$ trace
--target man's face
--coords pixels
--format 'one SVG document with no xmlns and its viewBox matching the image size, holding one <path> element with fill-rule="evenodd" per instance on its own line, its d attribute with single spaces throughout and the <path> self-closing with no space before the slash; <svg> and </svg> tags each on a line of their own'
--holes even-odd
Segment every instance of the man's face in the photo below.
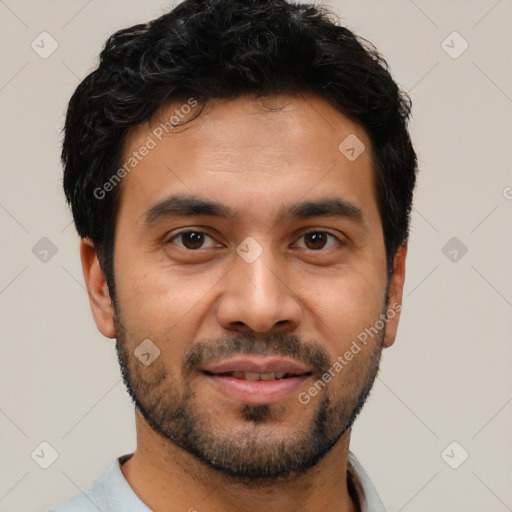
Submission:
<svg viewBox="0 0 512 512">
<path fill-rule="evenodd" d="M 385 249 L 375 190 L 370 141 L 364 131 L 319 97 L 273 97 L 273 111 L 248 96 L 229 101 L 211 100 L 198 118 L 160 140 L 151 132 L 182 104 L 172 104 L 159 118 L 134 130 L 127 140 L 125 160 L 152 139 L 157 143 L 123 180 L 116 229 L 114 256 L 116 303 L 115 327 L 118 353 L 126 385 L 149 426 L 210 466 L 236 478 L 274 478 L 301 472 L 316 464 L 351 425 L 375 379 L 383 346 L 391 344 L 381 327 L 348 361 L 344 356 L 363 331 L 375 325 L 390 305 L 385 302 L 387 284 Z M 234 215 L 213 215 L 212 207 L 180 212 L 170 196 L 186 196 L 197 201 L 214 202 Z M 337 148 L 352 133 L 367 147 L 355 160 Z M 148 366 L 134 354 L 143 339 L 147 361 L 157 346 L 161 354 Z M 295 205 L 328 201 L 339 206 L 327 216 L 322 206 L 301 209 Z M 311 393 L 310 388 L 330 370 L 332 376 Z M 339 355 L 344 359 L 341 370 L 332 369 Z"/>
</svg>

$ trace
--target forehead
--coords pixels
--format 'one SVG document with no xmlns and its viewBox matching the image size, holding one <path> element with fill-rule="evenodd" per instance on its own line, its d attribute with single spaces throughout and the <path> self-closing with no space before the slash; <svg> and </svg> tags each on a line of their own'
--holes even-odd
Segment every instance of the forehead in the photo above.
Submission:
<svg viewBox="0 0 512 512">
<path fill-rule="evenodd" d="M 161 109 L 150 121 L 131 130 L 125 142 L 124 161 L 128 161 L 145 146 L 151 147 L 122 181 L 120 211 L 129 204 L 131 211 L 137 211 L 141 215 L 167 196 L 178 193 L 212 199 L 220 203 L 229 204 L 235 211 L 261 218 L 261 206 L 272 198 L 280 212 L 285 198 L 296 200 L 336 194 L 340 198 L 365 210 L 376 210 L 373 163 L 369 138 L 363 128 L 347 118 L 321 97 L 312 96 L 278 96 L 259 99 L 244 96 L 229 100 L 210 100 L 204 106 L 187 99 L 174 102 Z M 185 123 L 175 129 L 171 124 Z"/>
</svg>

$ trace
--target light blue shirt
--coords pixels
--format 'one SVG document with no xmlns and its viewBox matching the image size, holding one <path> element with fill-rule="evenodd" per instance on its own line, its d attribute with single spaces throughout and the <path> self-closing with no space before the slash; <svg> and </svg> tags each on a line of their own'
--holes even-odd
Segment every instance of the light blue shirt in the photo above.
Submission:
<svg viewBox="0 0 512 512">
<path fill-rule="evenodd" d="M 150 508 L 145 505 L 135 493 L 126 480 L 120 468 L 121 464 L 133 454 L 127 454 L 116 459 L 106 473 L 94 482 L 92 488 L 75 496 L 48 512 L 152 512 Z M 375 488 L 369 477 L 355 456 L 349 451 L 347 465 L 348 479 L 358 498 L 361 512 L 386 512 Z"/>
</svg>

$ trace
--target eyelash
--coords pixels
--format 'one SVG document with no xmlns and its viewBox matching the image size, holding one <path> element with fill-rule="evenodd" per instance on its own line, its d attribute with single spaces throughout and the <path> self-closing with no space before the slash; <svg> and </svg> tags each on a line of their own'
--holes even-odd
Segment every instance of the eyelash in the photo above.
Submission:
<svg viewBox="0 0 512 512">
<path fill-rule="evenodd" d="M 204 235 L 213 239 L 213 237 L 207 233 L 199 230 L 190 229 L 186 229 L 176 233 L 165 242 L 164 245 L 170 243 L 174 240 L 182 235 L 189 233 L 196 233 Z M 328 231 L 324 230 L 312 230 L 302 234 L 299 239 L 304 237 L 310 234 L 325 234 L 336 240 L 340 246 L 345 245 L 338 237 Z M 326 249 L 322 248 L 317 250 L 314 249 L 302 248 L 310 252 L 319 252 L 326 251 L 331 248 Z M 203 248 L 195 249 L 189 249 L 185 247 L 177 246 L 181 249 L 191 252 L 198 252 Z"/>
</svg>

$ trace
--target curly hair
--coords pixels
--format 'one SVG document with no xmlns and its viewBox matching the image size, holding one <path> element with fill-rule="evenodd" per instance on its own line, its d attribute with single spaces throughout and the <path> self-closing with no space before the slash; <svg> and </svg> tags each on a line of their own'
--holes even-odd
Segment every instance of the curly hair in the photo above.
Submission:
<svg viewBox="0 0 512 512">
<path fill-rule="evenodd" d="M 295 4 L 282 0 L 186 0 L 159 18 L 118 31 L 107 40 L 101 52 L 98 67 L 81 82 L 69 101 L 64 130 L 62 161 L 64 168 L 64 189 L 79 236 L 93 240 L 112 297 L 114 297 L 113 261 L 115 223 L 119 200 L 119 186 L 101 200 L 93 193 L 119 168 L 127 133 L 130 128 L 150 120 L 167 102 L 191 95 L 204 105 L 211 98 L 231 99 L 248 94 L 257 97 L 289 93 L 313 93 L 323 98 L 344 115 L 364 128 L 371 141 L 376 177 L 378 206 L 384 235 L 388 276 L 392 274 L 394 256 L 400 244 L 408 240 L 412 198 L 417 170 L 417 160 L 407 128 L 411 107 L 410 97 L 399 88 L 391 76 L 387 63 L 371 43 L 338 24 L 336 16 L 326 8 L 307 4 Z"/>
</svg>

